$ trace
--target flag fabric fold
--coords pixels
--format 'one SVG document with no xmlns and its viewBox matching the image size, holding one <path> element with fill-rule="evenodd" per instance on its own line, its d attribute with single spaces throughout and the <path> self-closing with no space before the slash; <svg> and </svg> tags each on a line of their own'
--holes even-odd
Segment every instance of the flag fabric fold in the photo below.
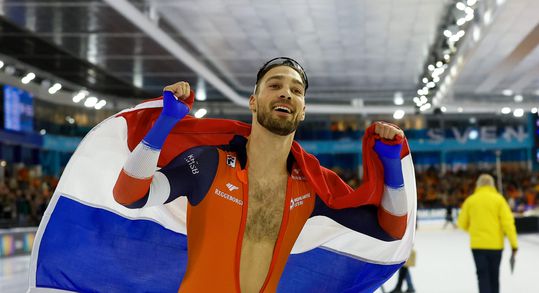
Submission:
<svg viewBox="0 0 539 293">
<path fill-rule="evenodd" d="M 125 110 L 95 126 L 82 141 L 67 165 L 38 230 L 31 258 L 29 292 L 61 291 L 82 292 L 177 292 L 187 263 L 187 238 L 185 224 L 187 201 L 183 196 L 166 205 L 139 209 L 128 209 L 115 202 L 112 193 L 115 182 L 129 154 L 143 138 L 161 111 L 162 99 L 155 99 Z M 278 292 L 372 292 L 387 280 L 409 257 L 415 233 L 416 197 L 414 170 L 410 152 L 406 140 L 400 137 L 395 143 L 403 143 L 401 160 L 408 206 L 407 228 L 402 239 L 390 241 L 369 236 L 350 229 L 325 216 L 315 216 L 308 220 L 295 244 L 278 287 Z M 361 186 L 354 191 L 333 172 L 320 166 L 316 158 L 306 152 L 295 141 L 291 151 L 300 167 L 319 197 L 330 207 L 339 209 L 369 205 L 379 206 L 384 186 L 382 165 L 373 150 L 375 137 L 374 128 L 369 128 L 363 140 L 364 179 Z M 235 135 L 249 136 L 250 126 L 241 122 L 222 119 L 198 119 L 187 116 L 172 131 L 166 140 L 157 167 L 164 166 L 184 150 L 200 145 L 224 145 Z M 194 101 L 191 94 L 189 105 Z"/>
</svg>

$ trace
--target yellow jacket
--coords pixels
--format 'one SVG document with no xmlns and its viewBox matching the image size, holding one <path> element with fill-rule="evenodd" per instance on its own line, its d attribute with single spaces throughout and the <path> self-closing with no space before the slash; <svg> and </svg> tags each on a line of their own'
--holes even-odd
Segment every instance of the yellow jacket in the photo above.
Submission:
<svg viewBox="0 0 539 293">
<path fill-rule="evenodd" d="M 507 202 L 503 196 L 497 192 L 495 188 L 490 186 L 483 186 L 476 189 L 474 193 L 465 200 L 458 218 L 458 226 L 470 233 L 471 249 L 503 249 L 504 243 L 504 233 L 508 238 L 512 248 L 518 248 L 517 235 L 514 222 L 514 218 Z"/>
</svg>

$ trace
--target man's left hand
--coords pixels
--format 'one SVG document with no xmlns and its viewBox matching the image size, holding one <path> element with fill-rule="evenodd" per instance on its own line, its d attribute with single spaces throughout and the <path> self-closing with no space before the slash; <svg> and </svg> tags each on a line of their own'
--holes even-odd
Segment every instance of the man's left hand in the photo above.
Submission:
<svg viewBox="0 0 539 293">
<path fill-rule="evenodd" d="M 404 133 L 402 130 L 395 126 L 384 122 L 375 122 L 375 133 L 381 136 L 379 137 L 384 139 L 393 140 L 397 134 L 398 135 L 404 138 Z"/>
</svg>

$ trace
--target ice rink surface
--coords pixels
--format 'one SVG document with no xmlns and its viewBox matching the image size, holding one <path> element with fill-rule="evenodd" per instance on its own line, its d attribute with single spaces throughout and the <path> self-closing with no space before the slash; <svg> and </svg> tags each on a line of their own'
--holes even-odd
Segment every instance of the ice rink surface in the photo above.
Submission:
<svg viewBox="0 0 539 293">
<path fill-rule="evenodd" d="M 419 222 L 415 247 L 417 253 L 416 266 L 411 269 L 412 278 L 417 293 L 471 293 L 478 292 L 474 265 L 467 234 L 450 226 L 442 230 L 443 222 L 438 221 L 434 222 Z M 509 263 L 510 251 L 508 241 L 502 257 L 500 272 L 501 293 L 539 293 L 539 233 L 519 235 L 519 247 L 514 273 L 510 274 Z M 29 256 L 19 256 L 21 257 L 0 258 L 0 293 L 19 293 L 26 292 L 27 284 Z M 385 292 L 392 290 L 396 282 L 396 274 L 384 286 Z M 381 289 L 375 292 L 380 293 Z"/>
</svg>

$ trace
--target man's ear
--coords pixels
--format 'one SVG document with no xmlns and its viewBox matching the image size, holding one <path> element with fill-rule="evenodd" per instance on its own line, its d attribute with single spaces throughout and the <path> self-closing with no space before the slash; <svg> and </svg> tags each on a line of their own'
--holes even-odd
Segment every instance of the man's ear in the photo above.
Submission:
<svg viewBox="0 0 539 293">
<path fill-rule="evenodd" d="M 304 105 L 303 110 L 303 111 L 300 121 L 304 121 L 305 117 L 305 108 L 306 108 Z"/>
<path fill-rule="evenodd" d="M 252 112 L 256 112 L 256 97 L 253 95 L 252 94 L 249 98 L 249 108 Z"/>
</svg>

